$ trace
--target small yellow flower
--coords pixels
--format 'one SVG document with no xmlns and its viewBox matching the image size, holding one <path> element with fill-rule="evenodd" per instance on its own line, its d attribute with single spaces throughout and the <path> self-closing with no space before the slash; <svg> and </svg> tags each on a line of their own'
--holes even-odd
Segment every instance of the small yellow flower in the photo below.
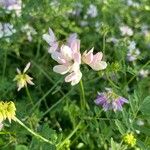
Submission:
<svg viewBox="0 0 150 150">
<path fill-rule="evenodd" d="M 18 81 L 17 82 L 18 91 L 22 88 L 28 85 L 27 84 L 27 83 L 31 85 L 34 85 L 33 81 L 32 83 L 33 78 L 32 78 L 28 75 L 26 73 L 29 68 L 31 64 L 30 61 L 26 66 L 23 71 L 23 74 L 17 67 L 17 73 L 18 73 L 14 79 L 14 81 Z"/>
<path fill-rule="evenodd" d="M 15 120 L 16 110 L 15 104 L 11 101 L 9 102 L 5 102 L 1 101 L 0 104 L 0 122 L 1 124 L 4 120 L 8 119 L 11 124 L 11 120 Z"/>
<path fill-rule="evenodd" d="M 126 144 L 133 146 L 131 147 L 135 146 L 136 142 L 136 138 L 134 137 L 133 133 L 127 133 L 124 137 L 123 139 L 125 143 L 128 143 Z"/>
</svg>

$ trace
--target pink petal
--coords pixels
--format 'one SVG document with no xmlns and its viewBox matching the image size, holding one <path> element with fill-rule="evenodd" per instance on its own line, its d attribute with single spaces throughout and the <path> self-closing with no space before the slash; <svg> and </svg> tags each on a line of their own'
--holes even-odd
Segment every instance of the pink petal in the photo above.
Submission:
<svg viewBox="0 0 150 150">
<path fill-rule="evenodd" d="M 87 51 L 84 52 L 82 56 L 82 59 L 84 63 L 89 64 L 93 61 L 93 49 L 95 48 L 92 48 L 87 54 Z"/>
<path fill-rule="evenodd" d="M 80 40 L 76 39 L 77 40 L 73 40 L 70 44 L 70 46 L 74 53 L 75 52 L 79 52 L 80 50 Z"/>
<path fill-rule="evenodd" d="M 81 64 L 81 54 L 79 53 L 75 53 L 73 54 L 74 60 L 74 61 L 80 64 Z"/>
</svg>

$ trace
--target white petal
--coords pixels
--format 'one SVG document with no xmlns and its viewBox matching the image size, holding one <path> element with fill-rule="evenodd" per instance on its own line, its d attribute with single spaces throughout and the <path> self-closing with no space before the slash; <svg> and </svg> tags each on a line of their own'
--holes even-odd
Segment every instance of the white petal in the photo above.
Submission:
<svg viewBox="0 0 150 150">
<path fill-rule="evenodd" d="M 21 72 L 19 68 L 16 68 L 17 73 L 20 74 L 21 74 Z"/>
<path fill-rule="evenodd" d="M 93 70 L 97 71 L 105 69 L 107 67 L 107 63 L 103 61 L 97 62 L 99 61 L 92 63 L 89 65 Z"/>
<path fill-rule="evenodd" d="M 82 73 L 79 71 L 76 75 L 76 79 L 71 82 L 72 87 L 73 86 L 79 83 L 82 77 Z"/>
<path fill-rule="evenodd" d="M 52 44 L 48 50 L 48 54 L 49 52 L 50 54 L 54 52 L 58 49 L 58 42 L 56 42 Z"/>
<path fill-rule="evenodd" d="M 66 63 L 66 60 L 65 60 L 60 52 L 55 51 L 55 53 L 54 51 L 51 55 L 52 59 L 53 59 L 59 63 L 62 64 Z"/>
<path fill-rule="evenodd" d="M 24 73 L 30 68 L 31 64 L 30 62 L 29 62 L 24 69 L 23 72 Z"/>
<path fill-rule="evenodd" d="M 70 69 L 66 66 L 62 65 L 56 65 L 55 67 L 54 65 L 53 71 L 58 73 L 62 74 L 62 75 L 67 73 L 69 70 Z"/>
<path fill-rule="evenodd" d="M 73 64 L 70 69 L 69 72 L 73 72 L 71 71 L 77 72 L 78 71 L 80 67 L 80 63 L 77 62 L 73 63 Z"/>
<path fill-rule="evenodd" d="M 54 33 L 52 30 L 52 29 L 49 28 L 49 34 L 43 34 L 43 39 L 51 46 L 57 41 Z"/>
<path fill-rule="evenodd" d="M 42 38 L 50 45 L 51 45 L 50 36 L 49 34 L 43 34 Z"/>
<path fill-rule="evenodd" d="M 82 77 L 82 74 L 79 69 L 77 72 L 73 72 L 67 76 L 66 75 L 65 82 L 71 82 L 71 85 L 74 86 L 76 84 L 78 84 Z"/>
<path fill-rule="evenodd" d="M 72 73 L 65 77 L 65 82 L 70 82 L 76 79 L 76 75 L 73 71 Z"/>
<path fill-rule="evenodd" d="M 73 52 L 70 47 L 66 46 L 67 45 L 62 45 L 61 48 L 61 52 L 65 59 L 68 61 L 72 60 L 73 56 Z"/>
</svg>

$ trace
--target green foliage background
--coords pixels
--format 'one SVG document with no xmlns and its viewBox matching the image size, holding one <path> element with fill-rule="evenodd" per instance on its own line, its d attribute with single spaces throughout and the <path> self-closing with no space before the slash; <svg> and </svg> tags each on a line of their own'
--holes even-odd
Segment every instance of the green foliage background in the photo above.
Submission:
<svg viewBox="0 0 150 150">
<path fill-rule="evenodd" d="M 0 9 L 0 22 L 9 22 L 14 25 L 16 33 L 11 36 L 8 43 L 5 37 L 0 39 L 0 99 L 6 101 L 12 100 L 16 104 L 17 112 L 17 117 L 21 119 L 27 126 L 49 140 L 53 141 L 53 146 L 41 141 L 31 134 L 18 124 L 13 121 L 10 125 L 6 120 L 4 129 L 0 133 L 0 150 L 53 150 L 58 143 L 62 145 L 61 150 L 77 149 L 88 150 L 107 150 L 111 147 L 114 150 L 133 149 L 150 150 L 150 83 L 150 77 L 143 78 L 139 77 L 139 72 L 141 68 L 146 69 L 150 69 L 150 37 L 145 37 L 141 34 L 140 29 L 143 24 L 150 25 L 150 1 L 146 0 L 134 1 L 140 3 L 139 7 L 128 6 L 125 0 L 94 0 L 96 1 L 84 0 L 80 1 L 74 0 L 60 0 L 58 6 L 56 1 L 52 1 L 57 4 L 51 5 L 52 0 L 24 0 L 23 3 L 22 15 L 19 17 L 15 16 L 15 12 L 8 14 L 2 9 Z M 80 104 L 83 95 L 79 84 L 73 87 L 71 85 L 64 82 L 64 77 L 51 71 L 55 63 L 51 58 L 47 50 L 48 46 L 42 38 L 42 35 L 47 32 L 49 27 L 52 28 L 60 42 L 64 41 L 70 33 L 76 32 L 81 40 L 81 52 L 87 49 L 94 47 L 96 52 L 101 51 L 104 53 L 105 59 L 108 63 L 108 67 L 105 71 L 95 72 L 85 66 L 81 68 L 83 75 L 82 81 L 84 86 L 85 96 L 89 109 L 81 109 Z M 129 100 L 129 104 L 126 104 L 122 112 L 111 112 L 113 111 L 104 112 L 101 107 L 95 106 L 94 101 L 98 91 L 103 92 L 106 87 L 110 87 L 118 94 L 125 97 Z M 16 74 L 16 67 L 23 69 L 29 60 L 32 64 L 29 73 L 34 79 L 35 86 L 29 86 L 29 91 L 34 102 L 34 106 L 30 105 L 31 104 L 24 88 L 18 93 L 16 89 L 16 83 L 12 81 Z M 128 62 L 126 58 L 128 42 L 134 40 L 141 52 L 140 56 L 136 62 Z M 128 147 L 117 147 L 117 143 L 120 144 L 125 133 L 133 132 L 137 139 L 136 147 L 132 148 Z M 80 24 L 88 8 L 91 3 L 97 6 L 98 16 L 94 18 L 87 17 L 88 26 L 82 26 Z M 36 30 L 37 34 L 33 35 L 33 39 L 30 43 L 27 39 L 26 35 L 21 29 L 25 24 L 29 24 Z M 126 24 L 134 30 L 134 35 L 131 37 L 121 37 L 119 28 L 122 24 Z M 69 13 L 80 8 L 76 3 L 81 3 L 83 7 L 79 16 Z M 115 37 L 119 40 L 118 44 L 108 43 L 105 41 L 111 37 Z M 144 121 L 144 125 L 141 127 L 136 124 L 138 120 Z M 97 22 L 101 25 L 98 27 L 94 27 Z M 141 132 L 138 135 L 137 130 Z"/>
</svg>

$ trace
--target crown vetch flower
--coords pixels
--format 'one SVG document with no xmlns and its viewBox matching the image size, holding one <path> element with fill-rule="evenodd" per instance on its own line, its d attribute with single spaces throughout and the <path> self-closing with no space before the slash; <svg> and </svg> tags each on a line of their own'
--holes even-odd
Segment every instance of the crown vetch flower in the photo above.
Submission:
<svg viewBox="0 0 150 150">
<path fill-rule="evenodd" d="M 27 84 L 27 83 L 31 85 L 34 85 L 33 81 L 32 83 L 33 78 L 26 74 L 27 71 L 30 67 L 31 63 L 29 62 L 24 69 L 22 73 L 17 67 L 17 73 L 18 73 L 14 79 L 14 81 L 18 81 L 17 82 L 18 91 L 22 88 L 28 85 Z"/>
<path fill-rule="evenodd" d="M 123 141 L 132 147 L 135 146 L 136 142 L 136 138 L 134 137 L 133 133 L 128 133 L 123 137 Z"/>
<path fill-rule="evenodd" d="M 105 69 L 107 67 L 107 63 L 104 61 L 102 61 L 103 53 L 101 52 L 99 52 L 94 55 L 93 52 L 94 48 L 92 48 L 89 52 L 85 51 L 82 56 L 82 60 L 84 63 L 89 65 L 93 70 L 97 71 Z"/>
<path fill-rule="evenodd" d="M 80 51 L 79 53 L 80 45 L 80 41 L 78 40 L 73 40 L 70 44 L 69 43 L 70 47 L 66 45 L 62 45 L 60 49 L 60 51 L 56 51 L 52 53 L 51 57 L 60 64 L 55 66 L 54 66 L 53 70 L 58 73 L 62 74 L 70 73 L 65 79 L 66 82 L 71 82 L 71 85 L 73 85 L 77 84 L 80 80 L 82 76 L 82 73 L 80 72 L 81 56 Z"/>
<path fill-rule="evenodd" d="M 85 51 L 81 58 L 80 47 L 80 41 L 77 37 L 77 35 L 76 33 L 70 34 L 69 38 L 67 38 L 67 43 L 59 47 L 59 45 L 54 33 L 53 32 L 49 27 L 49 34 L 45 34 L 43 35 L 43 39 L 48 43 L 50 47 L 48 52 L 51 54 L 52 59 L 54 59 L 59 64 L 53 67 L 53 71 L 63 75 L 66 74 L 68 75 L 65 78 L 65 82 L 71 82 L 71 86 L 72 85 L 78 84 L 82 77 L 82 74 L 80 70 L 81 60 L 86 64 L 88 64 L 92 69 L 97 71 L 105 69 L 107 67 L 107 63 L 103 61 L 102 62 L 102 58 L 103 54 L 100 52 L 94 55 L 93 54 L 93 49 L 91 49 L 87 54 L 87 51 Z"/>
<path fill-rule="evenodd" d="M 124 103 L 128 103 L 128 100 L 120 96 L 119 96 L 113 92 L 111 91 L 107 91 L 109 92 L 98 93 L 98 95 L 95 101 L 95 104 L 100 105 L 103 107 L 104 111 L 111 110 L 111 109 L 115 111 L 118 111 L 116 110 L 121 111 L 122 109 L 122 107 Z"/>
<path fill-rule="evenodd" d="M 11 101 L 9 102 L 5 102 L 1 101 L 0 104 L 0 122 L 1 124 L 4 120 L 8 119 L 11 124 L 11 120 L 15 120 L 16 110 L 15 104 Z"/>
</svg>

